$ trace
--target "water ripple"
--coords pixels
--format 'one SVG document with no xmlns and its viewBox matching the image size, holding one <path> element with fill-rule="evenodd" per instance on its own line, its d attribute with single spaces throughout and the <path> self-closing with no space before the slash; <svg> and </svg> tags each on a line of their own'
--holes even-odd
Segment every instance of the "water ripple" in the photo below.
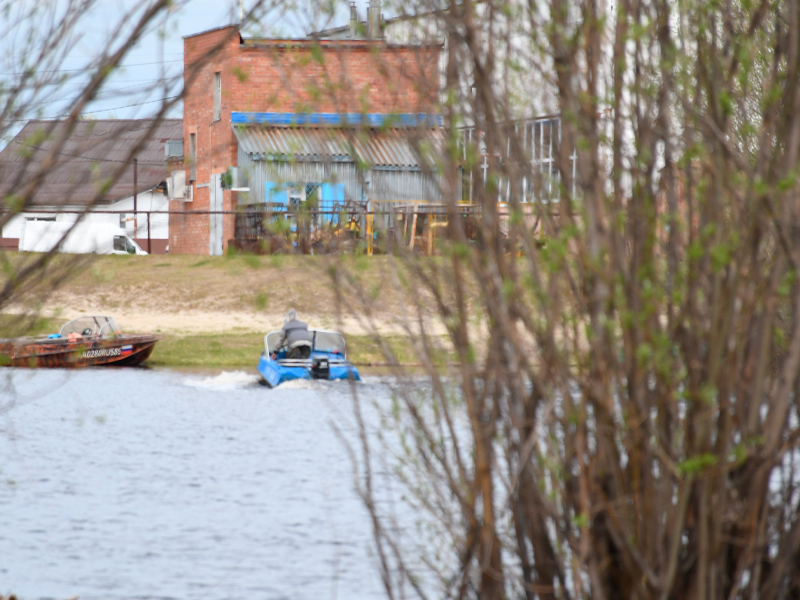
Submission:
<svg viewBox="0 0 800 600">
<path fill-rule="evenodd" d="M 0 556 L 0 593 L 13 592 L 24 598 L 141 599 L 237 600 L 333 597 L 356 599 L 383 598 L 383 590 L 370 552 L 371 530 L 367 514 L 353 490 L 351 462 L 329 424 L 350 408 L 349 386 L 315 382 L 294 382 L 271 391 L 258 385 L 256 375 L 241 370 L 213 376 L 130 369 L 71 372 L 47 371 L 30 372 L 8 369 L 3 372 L 22 401 L 0 420 L 0 547 L 15 549 Z"/>
</svg>

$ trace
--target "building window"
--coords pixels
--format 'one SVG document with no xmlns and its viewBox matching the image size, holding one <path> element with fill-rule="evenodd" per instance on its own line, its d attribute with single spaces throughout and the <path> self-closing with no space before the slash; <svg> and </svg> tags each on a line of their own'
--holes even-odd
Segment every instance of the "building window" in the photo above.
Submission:
<svg viewBox="0 0 800 600">
<path fill-rule="evenodd" d="M 526 134 L 529 135 L 532 163 L 532 169 L 535 174 L 533 180 L 524 182 L 525 187 L 530 186 L 530 200 L 558 201 L 560 178 L 560 172 L 556 166 L 556 161 L 561 133 L 559 119 L 544 119 L 531 122 Z"/>
<path fill-rule="evenodd" d="M 287 197 L 290 208 L 299 209 L 306 201 L 310 202 L 312 208 L 318 208 L 322 183 L 297 183 L 295 184 L 287 184 L 286 189 Z"/>
<path fill-rule="evenodd" d="M 221 116 L 221 74 L 222 73 L 218 72 L 214 74 L 214 113 L 213 120 L 220 120 Z"/>
<path fill-rule="evenodd" d="M 297 185 L 288 185 L 286 190 L 289 206 L 292 209 L 299 209 L 302 203 L 305 199 L 304 189 Z"/>
<path fill-rule="evenodd" d="M 196 137 L 196 133 L 190 133 L 189 151 L 190 163 L 189 177 L 189 181 L 196 181 L 196 174 L 197 170 L 196 168 L 197 156 Z"/>
</svg>

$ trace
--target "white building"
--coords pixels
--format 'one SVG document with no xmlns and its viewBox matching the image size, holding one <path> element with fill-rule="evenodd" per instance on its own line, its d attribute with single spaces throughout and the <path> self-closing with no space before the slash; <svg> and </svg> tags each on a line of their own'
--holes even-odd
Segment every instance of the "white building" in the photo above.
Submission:
<svg viewBox="0 0 800 600">
<path fill-rule="evenodd" d="M 65 123 L 54 121 L 30 121 L 0 153 L 0 223 L 7 220 L 2 226 L 0 248 L 16 250 L 25 220 L 43 220 L 73 222 L 90 207 L 83 220 L 120 225 L 146 250 L 149 245 L 153 253 L 167 252 L 169 228 L 168 202 L 165 181 L 168 176 L 170 162 L 182 163 L 182 119 L 167 119 L 155 124 L 153 119 L 136 120 L 103 120 L 78 122 L 58 155 L 56 162 L 33 192 L 26 207 L 30 210 L 12 216 L 8 215 L 8 208 L 13 210 L 14 196 L 20 193 L 41 169 L 42 163 L 50 153 Z M 121 174 L 107 190 L 102 190 L 121 168 Z M 147 215 L 149 211 L 163 211 L 159 214 Z M 134 192 L 137 213 L 134 218 Z"/>
</svg>

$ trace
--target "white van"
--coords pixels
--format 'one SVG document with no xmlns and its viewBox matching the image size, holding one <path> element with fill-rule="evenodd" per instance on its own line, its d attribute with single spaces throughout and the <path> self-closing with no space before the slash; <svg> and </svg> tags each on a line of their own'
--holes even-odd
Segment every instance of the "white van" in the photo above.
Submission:
<svg viewBox="0 0 800 600">
<path fill-rule="evenodd" d="M 77 224 L 61 221 L 42 221 L 26 220 L 23 224 L 19 245 L 20 251 L 37 252 L 49 252 L 73 225 L 75 226 L 58 248 L 58 252 L 81 254 L 89 253 L 106 254 L 125 254 L 148 255 L 127 234 L 123 229 L 112 224 L 101 223 L 83 222 Z"/>
</svg>

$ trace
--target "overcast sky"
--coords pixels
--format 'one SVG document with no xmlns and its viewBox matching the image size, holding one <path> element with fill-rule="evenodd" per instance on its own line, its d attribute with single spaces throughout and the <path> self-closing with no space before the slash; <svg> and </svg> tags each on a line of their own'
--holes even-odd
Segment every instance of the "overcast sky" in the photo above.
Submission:
<svg viewBox="0 0 800 600">
<path fill-rule="evenodd" d="M 122 68 L 108 83 L 103 99 L 92 104 L 90 113 L 96 118 L 136 118 L 149 116 L 158 104 L 158 100 L 165 95 L 175 94 L 179 89 L 183 68 L 183 37 L 203 31 L 230 24 L 238 19 L 238 0 L 191 0 L 174 13 L 156 31 L 152 31 L 127 55 Z M 115 0 L 102 7 L 96 18 L 101 27 L 92 35 L 87 36 L 80 49 L 81 57 L 92 57 L 96 51 L 96 45 L 106 39 L 125 10 L 135 4 L 135 0 Z M 285 34 L 292 36 L 304 35 L 299 27 L 286 23 Z M 162 86 L 165 82 L 174 84 L 168 89 L 150 89 L 154 86 Z M 273 12 L 270 16 L 276 26 L 282 19 Z M 182 107 L 178 105 L 172 116 L 182 116 Z M 252 3 L 248 0 L 245 5 Z"/>
<path fill-rule="evenodd" d="M 177 94 L 182 86 L 183 56 L 183 37 L 238 21 L 238 0 L 185 0 L 176 2 L 181 7 L 159 23 L 126 57 L 121 68 L 107 81 L 97 101 L 92 103 L 86 113 L 88 118 L 104 119 L 115 118 L 143 118 L 151 115 L 163 97 Z M 95 8 L 77 28 L 79 38 L 58 71 L 77 78 L 60 87 L 57 94 L 35 107 L 43 118 L 58 118 L 64 114 L 85 83 L 81 78 L 85 68 L 114 37 L 114 32 L 122 17 L 132 10 L 139 10 L 147 3 L 140 0 L 99 0 Z M 272 10 L 257 24 L 260 35 L 287 37 L 302 37 L 312 30 L 331 26 L 331 19 L 315 8 L 315 3 L 335 2 L 338 7 L 335 24 L 345 24 L 347 17 L 347 0 L 299 0 L 291 13 Z M 18 71 L 19 59 L 12 56 L 24 45 L 24 35 L 15 41 L 11 35 L 0 41 L 0 48 L 4 53 L 6 73 L 0 73 L 0 77 Z M 182 117 L 182 106 L 178 105 L 170 116 Z M 54 6 L 64 6 L 66 0 L 49 0 Z M 360 9 L 363 14 L 369 0 L 359 0 Z M 244 0 L 246 10 L 255 0 Z M 10 1 L 0 0 L 0 7 Z M 126 21 L 135 21 L 135 14 Z M 27 0 L 11 0 L 23 3 Z"/>
</svg>

